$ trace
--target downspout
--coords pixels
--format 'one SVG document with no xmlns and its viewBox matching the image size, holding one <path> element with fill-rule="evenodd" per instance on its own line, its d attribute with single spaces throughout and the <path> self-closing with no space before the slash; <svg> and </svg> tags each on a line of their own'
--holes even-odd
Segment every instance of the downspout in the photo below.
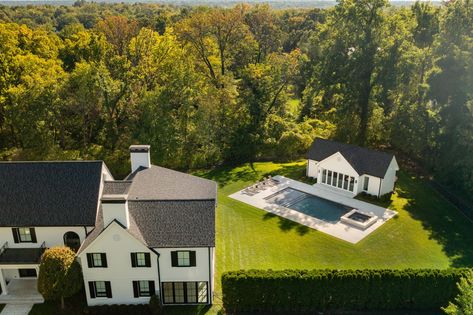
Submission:
<svg viewBox="0 0 473 315">
<path fill-rule="evenodd" d="M 213 300 L 213 282 L 211 269 L 212 269 L 211 251 L 210 247 L 208 247 L 209 266 L 209 291 L 208 289 L 209 304 L 212 304 Z"/>
<path fill-rule="evenodd" d="M 378 198 L 380 198 L 380 192 L 382 184 L 383 178 L 380 178 L 380 181 L 378 194 Z"/>
<path fill-rule="evenodd" d="M 162 292 L 161 287 L 160 267 L 159 262 L 159 258 L 160 256 L 158 252 L 157 259 L 157 263 L 158 279 L 158 283 L 159 297 L 160 305 L 163 306 Z"/>
</svg>

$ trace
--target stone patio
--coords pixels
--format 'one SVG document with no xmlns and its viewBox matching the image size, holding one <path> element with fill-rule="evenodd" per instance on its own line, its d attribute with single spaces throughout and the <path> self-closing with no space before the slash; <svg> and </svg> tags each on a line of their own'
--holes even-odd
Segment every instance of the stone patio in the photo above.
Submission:
<svg viewBox="0 0 473 315">
<path fill-rule="evenodd" d="M 12 279 L 7 286 L 7 290 L 8 294 L 4 294 L 0 295 L 0 304 L 30 304 L 43 303 L 44 301 L 43 297 L 37 290 L 37 279 Z"/>
<path fill-rule="evenodd" d="M 310 185 L 281 176 L 275 176 L 274 179 L 278 181 L 278 184 L 267 188 L 253 195 L 246 193 L 244 189 L 233 194 L 229 197 L 253 206 L 317 230 L 348 242 L 356 244 L 378 228 L 388 220 L 395 216 L 397 212 L 389 209 L 380 207 L 369 203 L 354 199 L 352 195 L 340 191 L 340 193 L 332 189 L 325 187 L 322 184 Z M 286 188 L 293 188 L 309 194 L 341 204 L 352 209 L 357 209 L 362 212 L 378 216 L 377 222 L 364 230 L 339 222 L 333 224 L 276 204 L 268 202 L 265 198 L 278 192 Z"/>
</svg>

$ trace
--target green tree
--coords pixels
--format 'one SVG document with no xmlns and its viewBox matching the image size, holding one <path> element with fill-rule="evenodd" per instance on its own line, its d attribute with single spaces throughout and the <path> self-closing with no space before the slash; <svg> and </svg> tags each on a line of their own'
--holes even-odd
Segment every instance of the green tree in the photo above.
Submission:
<svg viewBox="0 0 473 315">
<path fill-rule="evenodd" d="M 309 54 L 314 62 L 314 70 L 317 74 L 318 79 L 312 83 L 314 97 L 319 97 L 322 106 L 328 108 L 335 106 L 340 119 L 338 132 L 340 137 L 349 140 L 356 141 L 361 144 L 366 143 L 369 124 L 372 107 L 373 90 L 375 83 L 376 67 L 381 47 L 381 42 L 388 32 L 385 26 L 385 10 L 389 3 L 385 0 L 341 0 L 330 13 L 326 24 L 320 27 L 318 34 L 314 37 Z"/>
<path fill-rule="evenodd" d="M 442 309 L 448 315 L 473 315 L 473 272 L 470 272 L 469 275 L 461 279 L 457 285 L 459 292 L 458 296 L 456 297 L 454 302 L 450 302 L 448 306 Z"/>
<path fill-rule="evenodd" d="M 41 258 L 38 280 L 38 290 L 43 296 L 45 300 L 61 300 L 61 308 L 65 309 L 64 298 L 70 297 L 79 292 L 83 285 L 82 273 L 80 265 L 76 260 L 75 254 L 69 247 L 54 247 L 52 248 L 46 249 Z"/>
<path fill-rule="evenodd" d="M 473 147 L 473 57 L 473 2 L 466 0 L 451 2 L 447 5 L 434 51 L 435 61 L 435 66 L 428 79 L 430 86 L 429 95 L 439 112 L 440 124 L 437 141 L 435 169 L 442 180 L 456 187 L 473 191 L 473 161 L 471 154 Z"/>
</svg>

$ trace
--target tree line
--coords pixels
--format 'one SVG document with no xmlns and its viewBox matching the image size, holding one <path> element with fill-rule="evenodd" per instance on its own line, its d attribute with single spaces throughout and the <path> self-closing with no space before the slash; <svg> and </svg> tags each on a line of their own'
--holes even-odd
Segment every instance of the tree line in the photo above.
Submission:
<svg viewBox="0 0 473 315">
<path fill-rule="evenodd" d="M 371 147 L 387 147 L 414 160 L 446 183 L 473 193 L 473 2 L 469 0 L 449 1 L 438 7 L 421 1 L 409 7 L 393 7 L 385 0 L 340 0 L 334 8 L 277 10 L 265 5 L 237 5 L 233 8 L 179 7 L 150 4 L 97 4 L 81 0 L 70 6 L 0 6 L 0 159 L 104 159 L 118 177 L 127 174 L 127 148 L 132 142 L 151 144 L 153 163 L 179 169 L 188 169 L 259 160 L 287 160 L 303 157 L 315 136 L 327 137 Z"/>
</svg>

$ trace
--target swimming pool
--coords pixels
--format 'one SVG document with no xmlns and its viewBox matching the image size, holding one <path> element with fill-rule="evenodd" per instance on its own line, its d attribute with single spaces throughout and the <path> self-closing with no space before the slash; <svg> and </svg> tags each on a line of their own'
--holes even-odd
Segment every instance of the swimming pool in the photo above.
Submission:
<svg viewBox="0 0 473 315">
<path fill-rule="evenodd" d="M 292 209 L 305 214 L 311 216 L 329 223 L 336 223 L 340 221 L 340 217 L 349 212 L 351 209 L 342 205 L 292 188 L 286 188 L 272 195 L 265 198 L 268 201 L 287 208 Z"/>
</svg>

